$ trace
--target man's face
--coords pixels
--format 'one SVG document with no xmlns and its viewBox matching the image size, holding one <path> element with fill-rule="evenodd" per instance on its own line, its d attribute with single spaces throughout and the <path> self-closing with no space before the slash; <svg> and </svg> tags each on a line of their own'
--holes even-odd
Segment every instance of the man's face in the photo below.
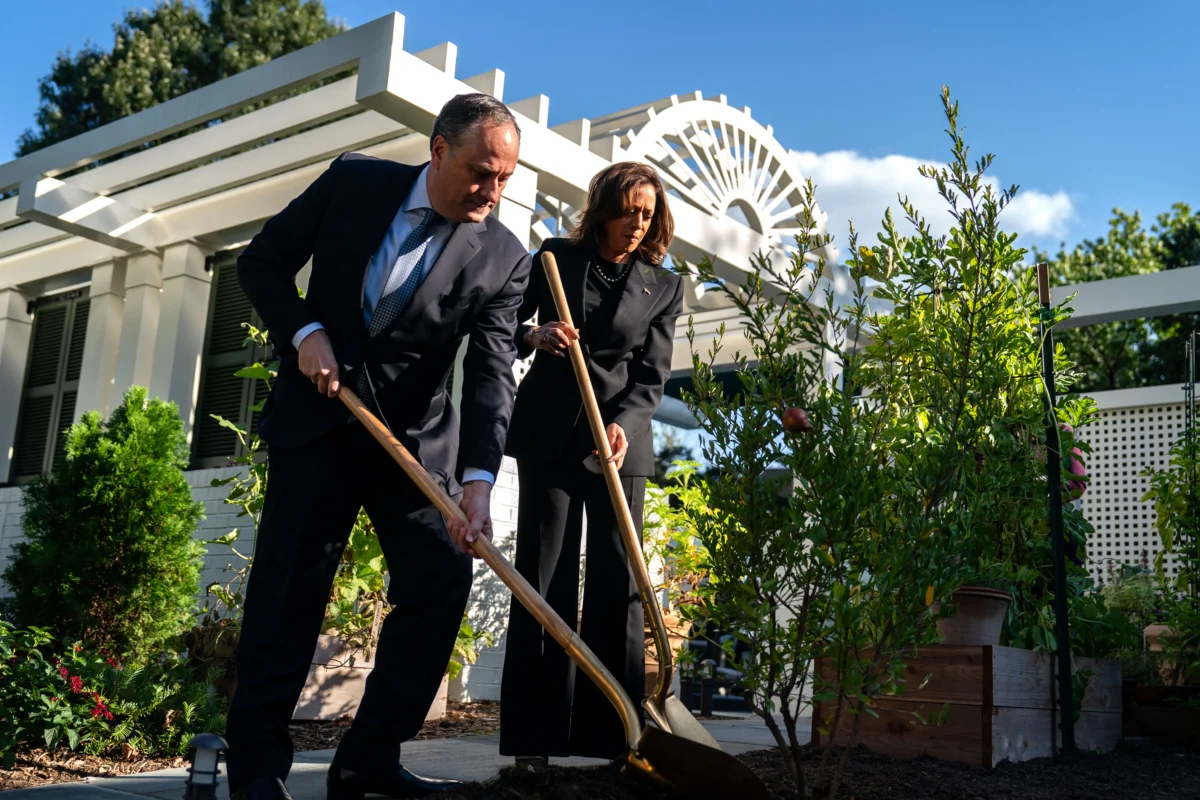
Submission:
<svg viewBox="0 0 1200 800">
<path fill-rule="evenodd" d="M 469 132 L 455 148 L 439 135 L 433 142 L 427 188 L 434 210 L 447 219 L 456 222 L 482 222 L 499 200 L 508 180 L 516 169 L 519 151 L 519 138 L 512 124 L 482 125 Z"/>
</svg>

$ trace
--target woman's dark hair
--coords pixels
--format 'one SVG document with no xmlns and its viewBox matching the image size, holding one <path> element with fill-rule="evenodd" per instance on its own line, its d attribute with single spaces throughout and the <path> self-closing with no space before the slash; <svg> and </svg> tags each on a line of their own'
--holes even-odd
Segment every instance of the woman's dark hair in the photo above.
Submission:
<svg viewBox="0 0 1200 800">
<path fill-rule="evenodd" d="M 438 136 L 443 137 L 452 149 L 460 145 L 468 133 L 484 125 L 512 125 L 520 141 L 520 129 L 513 115 L 505 104 L 491 96 L 481 93 L 472 93 L 454 96 L 444 105 L 435 120 L 430 139 L 430 148 Z"/>
<path fill-rule="evenodd" d="M 636 258 L 655 266 L 662 264 L 673 236 L 674 223 L 667 201 L 666 193 L 654 167 L 634 162 L 618 162 L 600 171 L 591 181 L 586 206 L 579 223 L 569 237 L 572 243 L 599 247 L 603 240 L 605 224 L 631 211 L 634 195 L 639 186 L 648 185 L 653 188 L 656 198 L 655 209 L 649 229 L 634 254 Z"/>
</svg>

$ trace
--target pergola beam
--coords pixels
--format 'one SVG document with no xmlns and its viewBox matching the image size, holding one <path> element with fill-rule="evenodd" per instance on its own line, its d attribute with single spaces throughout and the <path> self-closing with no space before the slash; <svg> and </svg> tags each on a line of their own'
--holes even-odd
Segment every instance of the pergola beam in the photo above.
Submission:
<svg viewBox="0 0 1200 800">
<path fill-rule="evenodd" d="M 1057 301 L 1076 294 L 1072 306 L 1075 312 L 1069 320 L 1056 326 L 1060 328 L 1072 328 L 1125 320 L 1157 317 L 1174 314 L 1200 311 L 1200 265 L 1158 272 L 1083 283 L 1052 288 L 1052 297 Z"/>
<path fill-rule="evenodd" d="M 393 51 L 402 52 L 404 17 L 394 13 L 217 82 L 0 166 L 0 191 L 11 190 L 30 177 L 56 176 L 105 157 L 119 153 L 299 87 L 363 64 L 387 59 Z"/>
</svg>

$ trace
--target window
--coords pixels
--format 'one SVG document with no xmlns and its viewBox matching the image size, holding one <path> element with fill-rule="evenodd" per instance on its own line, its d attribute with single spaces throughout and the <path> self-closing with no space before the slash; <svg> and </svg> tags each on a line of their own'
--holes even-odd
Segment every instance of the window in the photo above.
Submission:
<svg viewBox="0 0 1200 800">
<path fill-rule="evenodd" d="M 237 279 L 235 254 L 221 254 L 213 263 L 213 277 L 205 347 L 203 354 L 197 411 L 192 442 L 193 467 L 223 466 L 230 458 L 244 454 L 236 433 L 213 419 L 214 415 L 235 423 L 241 428 L 253 431 L 257 422 L 253 407 L 267 397 L 266 382 L 239 377 L 234 373 L 258 361 L 266 361 L 270 354 L 248 343 L 244 322 L 262 328 L 262 320 L 252 308 Z"/>
<path fill-rule="evenodd" d="M 58 295 L 48 296 L 35 301 L 30 350 L 20 409 L 10 477 L 11 482 L 18 483 L 49 470 L 65 457 L 65 431 L 74 421 L 79 378 L 82 367 L 90 302 L 84 289 Z"/>
</svg>

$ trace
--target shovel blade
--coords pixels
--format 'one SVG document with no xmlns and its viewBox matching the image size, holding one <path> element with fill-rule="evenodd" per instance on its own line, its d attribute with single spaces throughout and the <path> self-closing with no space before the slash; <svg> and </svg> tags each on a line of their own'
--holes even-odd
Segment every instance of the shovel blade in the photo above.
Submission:
<svg viewBox="0 0 1200 800">
<path fill-rule="evenodd" d="M 721 749 L 719 744 L 715 739 L 673 693 L 661 701 L 653 697 L 647 698 L 643 703 L 649 717 L 668 732 L 676 736 L 719 750 Z"/>
<path fill-rule="evenodd" d="M 637 754 L 642 778 L 667 785 L 676 792 L 695 797 L 721 797 L 742 800 L 769 800 L 770 795 L 763 781 L 741 761 L 721 750 L 664 731 L 654 727 L 647 727 L 640 738 Z"/>
</svg>

